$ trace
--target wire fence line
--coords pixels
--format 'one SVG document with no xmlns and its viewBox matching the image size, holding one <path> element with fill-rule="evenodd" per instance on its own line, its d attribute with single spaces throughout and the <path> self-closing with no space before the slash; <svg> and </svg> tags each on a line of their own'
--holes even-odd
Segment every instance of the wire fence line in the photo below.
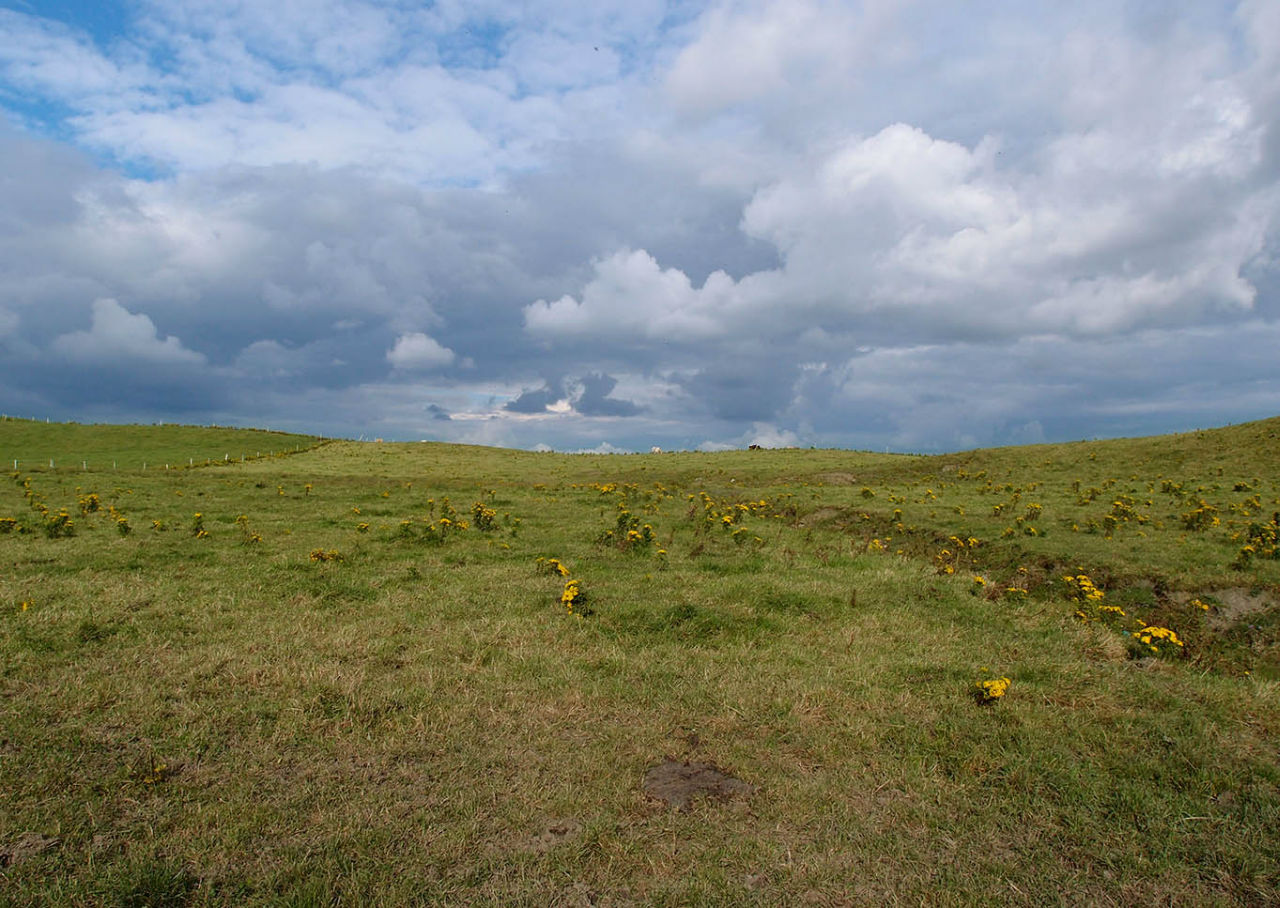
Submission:
<svg viewBox="0 0 1280 908">
<path fill-rule="evenodd" d="M 225 452 L 223 459 L 189 457 L 186 465 L 178 461 L 147 461 L 139 459 L 112 459 L 108 468 L 105 458 L 101 461 L 75 457 L 28 460 L 10 457 L 9 462 L 13 471 L 26 470 L 58 472 L 84 472 L 109 470 L 118 471 L 136 469 L 144 472 L 159 470 L 163 471 L 196 469 L 246 463 L 260 460 L 285 457 L 313 450 L 329 442 L 323 440 L 315 444 L 282 450 L 256 451 L 251 454 L 244 452 L 235 457 Z"/>
</svg>

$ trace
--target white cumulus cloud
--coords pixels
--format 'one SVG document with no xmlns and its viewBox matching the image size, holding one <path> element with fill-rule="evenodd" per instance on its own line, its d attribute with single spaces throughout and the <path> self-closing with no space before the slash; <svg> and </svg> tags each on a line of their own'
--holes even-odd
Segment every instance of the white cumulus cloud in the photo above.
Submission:
<svg viewBox="0 0 1280 908">
<path fill-rule="evenodd" d="M 90 329 L 61 335 L 53 341 L 52 350 L 71 360 L 82 364 L 132 366 L 139 363 L 198 366 L 205 363 L 205 356 L 183 346 L 180 340 L 173 336 L 160 337 L 155 325 L 147 315 L 131 313 L 115 299 L 101 298 L 92 303 L 92 323 Z"/>
<path fill-rule="evenodd" d="M 399 336 L 394 345 L 386 354 L 387 361 L 396 369 L 422 371 L 440 369 L 451 365 L 456 359 L 455 353 L 424 333 L 414 332 Z"/>
</svg>

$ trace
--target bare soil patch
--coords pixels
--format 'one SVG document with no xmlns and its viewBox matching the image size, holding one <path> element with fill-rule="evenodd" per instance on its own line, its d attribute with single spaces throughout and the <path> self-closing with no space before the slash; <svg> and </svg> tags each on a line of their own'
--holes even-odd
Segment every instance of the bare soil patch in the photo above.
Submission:
<svg viewBox="0 0 1280 908">
<path fill-rule="evenodd" d="M 798 523 L 799 527 L 807 528 L 822 525 L 830 522 L 846 513 L 848 509 L 833 507 L 821 507 L 804 516 Z"/>
<path fill-rule="evenodd" d="M 23 834 L 12 844 L 0 849 L 0 867 L 6 867 L 16 865 L 24 860 L 38 855 L 59 845 L 59 840 L 39 833 L 29 832 Z"/>
<path fill-rule="evenodd" d="M 662 762 L 652 767 L 646 772 L 643 783 L 643 790 L 649 796 L 679 810 L 688 810 L 694 800 L 701 797 L 719 801 L 751 795 L 755 790 L 753 786 L 723 771 L 712 764 L 684 762 L 668 758 Z"/>
<path fill-rule="evenodd" d="M 562 819 L 546 823 L 537 834 L 528 838 L 522 845 L 521 850 L 528 852 L 539 854 L 545 853 L 577 836 L 582 831 L 582 824 L 572 819 Z"/>
<path fill-rule="evenodd" d="M 1255 590 L 1245 587 L 1214 589 L 1199 593 L 1178 593 L 1174 597 L 1181 605 L 1195 598 L 1212 601 L 1213 607 L 1207 617 L 1208 625 L 1215 630 L 1223 630 L 1252 615 L 1273 609 L 1280 605 L 1276 595 L 1265 590 Z"/>
</svg>

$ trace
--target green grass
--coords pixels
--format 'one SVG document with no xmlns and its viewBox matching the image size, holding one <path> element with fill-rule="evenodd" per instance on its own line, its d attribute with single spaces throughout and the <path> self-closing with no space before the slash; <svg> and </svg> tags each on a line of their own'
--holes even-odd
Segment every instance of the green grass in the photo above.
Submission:
<svg viewBox="0 0 1280 908">
<path fill-rule="evenodd" d="M 196 469 L 110 468 L 105 460 L 199 461 L 258 446 L 261 433 L 162 427 L 79 427 L 0 421 L 5 456 L 43 465 L 0 482 L 0 634 L 0 899 L 5 904 L 970 904 L 1268 904 L 1280 899 L 1279 560 L 1238 557 L 1250 526 L 1264 525 L 1280 503 L 1279 419 L 1181 436 L 981 451 L 925 458 L 830 450 L 575 457 L 434 444 L 377 445 L 285 438 L 275 456 Z M 673 811 L 643 794 L 644 771 L 666 757 L 713 763 L 756 787 L 748 799 Z M 564 579 L 538 568 L 546 557 L 563 560 L 588 596 L 580 618 L 559 605 Z M 1138 622 L 1173 628 L 1186 646 L 1135 659 Z M 477 502 L 494 511 L 495 530 L 437 533 L 447 500 L 465 522 Z M 1062 575 L 1087 573 L 1106 593 L 1099 603 L 1072 602 Z M 656 537 L 627 551 L 617 545 L 622 508 Z M 1009 695 L 985 707 L 971 696 L 978 679 L 1010 676 Z M 62 468 L 70 438 L 94 442 L 98 466 Z M 1204 500 L 1219 524 L 1188 531 L 1181 518 Z M 49 533 L 63 508 L 73 535 Z"/>
<path fill-rule="evenodd" d="M 319 444 L 320 438 L 281 432 L 220 427 L 88 425 L 72 423 L 46 423 L 4 416 L 0 421 L 0 465 L 6 470 L 16 468 L 25 472 L 53 469 L 138 472 L 145 464 L 150 469 L 175 469 L 208 463 L 248 460 L 301 450 Z"/>
</svg>

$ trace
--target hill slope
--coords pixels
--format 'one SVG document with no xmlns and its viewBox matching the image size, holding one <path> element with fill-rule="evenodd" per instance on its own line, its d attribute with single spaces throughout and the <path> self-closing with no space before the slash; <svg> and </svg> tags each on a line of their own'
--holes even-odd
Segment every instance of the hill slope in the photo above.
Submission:
<svg viewBox="0 0 1280 908">
<path fill-rule="evenodd" d="M 19 470 L 0 489 L 0 883 L 9 904 L 610 904 L 1089 903 L 1266 904 L 1280 900 L 1280 775 L 1274 560 L 1261 543 L 1242 561 L 1248 532 L 1263 532 L 1278 501 L 1271 421 L 1186 436 L 973 452 L 931 458 L 799 450 L 597 457 L 437 445 L 330 443 L 289 455 L 189 469 Z M 136 451 L 184 445 L 147 426 Z M 31 427 L 27 451 L 54 444 Z"/>
<path fill-rule="evenodd" d="M 46 470 L 51 462 L 55 469 L 140 470 L 145 463 L 162 469 L 166 463 L 175 468 L 209 461 L 240 460 L 294 451 L 313 446 L 320 441 L 318 437 L 262 430 L 220 427 L 112 425 L 108 424 L 48 423 L 6 417 L 0 420 L 0 461 L 7 469 Z"/>
</svg>

